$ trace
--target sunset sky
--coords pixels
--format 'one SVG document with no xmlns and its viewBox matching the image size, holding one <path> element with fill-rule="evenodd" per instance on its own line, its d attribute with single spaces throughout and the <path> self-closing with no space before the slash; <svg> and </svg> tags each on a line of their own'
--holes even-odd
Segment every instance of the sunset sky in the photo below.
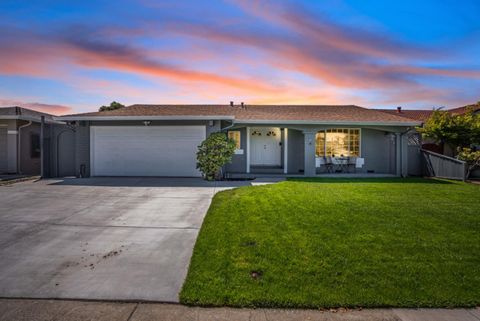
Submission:
<svg viewBox="0 0 480 321">
<path fill-rule="evenodd" d="M 187 103 L 192 104 L 240 102 L 251 104 L 353 104 L 373 108 L 409 108 L 456 107 L 480 101 L 480 0 L 464 1 L 360 1 L 181 1 L 15 1 L 1 0 L 0 5 L 0 106 L 18 105 L 57 114 L 93 111 L 115 99 L 126 105 L 137 103 Z"/>
</svg>

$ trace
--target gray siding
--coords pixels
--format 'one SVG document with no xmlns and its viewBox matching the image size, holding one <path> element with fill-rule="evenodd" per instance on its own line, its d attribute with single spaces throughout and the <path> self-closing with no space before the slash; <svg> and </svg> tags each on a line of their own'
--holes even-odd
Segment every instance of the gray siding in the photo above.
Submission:
<svg viewBox="0 0 480 321">
<path fill-rule="evenodd" d="M 389 133 L 379 130 L 363 128 L 361 131 L 361 155 L 365 160 L 365 164 L 360 172 L 367 172 L 369 171 L 383 174 L 388 173 L 392 174 L 395 172 L 395 168 L 392 164 L 392 149 L 395 150 L 395 142 L 391 139 L 391 135 Z"/>
<path fill-rule="evenodd" d="M 288 160 L 287 164 L 288 168 L 288 174 L 300 174 L 304 169 L 304 136 L 302 132 L 298 130 L 290 129 L 288 131 Z"/>
<path fill-rule="evenodd" d="M 241 149 L 243 150 L 243 154 L 233 155 L 231 163 L 230 163 L 225 166 L 225 170 L 228 172 L 233 173 L 244 173 L 246 170 L 246 160 L 247 155 L 246 142 L 247 138 L 246 133 L 246 128 L 240 128 L 236 129 L 230 129 L 232 130 L 236 130 L 240 131 L 241 137 Z"/>
<path fill-rule="evenodd" d="M 5 127 L 0 127 L 0 173 L 3 173 L 8 171 L 7 152 L 8 145 L 7 144 L 7 128 Z"/>
<path fill-rule="evenodd" d="M 75 139 L 75 175 L 80 177 L 81 173 L 81 168 L 85 166 L 85 171 L 84 175 L 87 177 L 90 176 L 90 131 L 89 122 L 82 121 L 76 126 Z"/>
<path fill-rule="evenodd" d="M 19 171 L 23 174 L 32 175 L 36 175 L 40 174 L 40 167 L 41 161 L 40 156 L 36 157 L 32 157 L 31 148 L 32 140 L 34 135 L 40 136 L 40 124 L 36 123 L 33 123 L 29 126 L 25 127 L 20 130 L 20 138 L 21 142 L 20 147 L 20 166 Z M 21 125 L 28 123 L 26 122 L 22 122 Z"/>
<path fill-rule="evenodd" d="M 17 167 L 18 163 L 17 158 L 17 134 L 7 134 L 7 164 L 8 168 L 7 169 L 8 173 L 17 173 Z M 8 120 L 7 123 L 7 127 L 8 131 L 16 131 L 17 129 L 17 121 L 15 120 Z"/>
</svg>

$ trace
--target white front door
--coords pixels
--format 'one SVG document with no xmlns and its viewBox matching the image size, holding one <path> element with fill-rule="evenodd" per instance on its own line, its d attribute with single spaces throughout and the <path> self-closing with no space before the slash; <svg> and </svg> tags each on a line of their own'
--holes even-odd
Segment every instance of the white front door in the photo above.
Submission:
<svg viewBox="0 0 480 321">
<path fill-rule="evenodd" d="M 281 166 L 281 133 L 280 128 L 262 127 L 254 127 L 250 129 L 250 135 L 251 155 L 250 164 L 254 166 Z"/>
</svg>

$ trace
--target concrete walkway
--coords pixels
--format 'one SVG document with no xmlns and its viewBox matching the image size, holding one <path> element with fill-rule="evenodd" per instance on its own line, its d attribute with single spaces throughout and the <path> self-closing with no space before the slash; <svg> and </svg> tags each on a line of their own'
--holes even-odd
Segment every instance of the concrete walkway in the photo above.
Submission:
<svg viewBox="0 0 480 321">
<path fill-rule="evenodd" d="M 70 321 L 92 320 L 99 321 L 203 321 L 211 320 L 246 321 L 281 321 L 285 320 L 298 321 L 381 321 L 480 321 L 480 309 L 378 309 L 348 310 L 340 309 L 336 311 L 263 309 L 202 308 L 194 308 L 173 304 L 150 304 L 76 301 L 44 300 L 30 300 L 2 299 L 0 303 L 0 321 L 24 321 L 28 320 L 43 321 L 51 321 L 55 320 Z"/>
</svg>

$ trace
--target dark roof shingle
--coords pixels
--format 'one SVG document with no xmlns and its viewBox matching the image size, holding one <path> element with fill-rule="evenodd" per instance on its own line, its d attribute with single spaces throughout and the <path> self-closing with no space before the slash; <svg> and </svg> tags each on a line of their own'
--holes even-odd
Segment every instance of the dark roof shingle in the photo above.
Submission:
<svg viewBox="0 0 480 321">
<path fill-rule="evenodd" d="M 119 109 L 110 111 L 86 113 L 81 114 L 62 116 L 67 119 L 73 117 L 92 117 L 125 116 L 232 116 L 239 121 L 259 121 L 263 120 L 278 121 L 316 121 L 349 122 L 384 122 L 407 123 L 413 120 L 393 114 L 385 113 L 377 110 L 365 108 L 353 105 L 247 105 L 243 108 L 237 105 L 233 106 L 227 105 L 133 105 Z"/>
</svg>

